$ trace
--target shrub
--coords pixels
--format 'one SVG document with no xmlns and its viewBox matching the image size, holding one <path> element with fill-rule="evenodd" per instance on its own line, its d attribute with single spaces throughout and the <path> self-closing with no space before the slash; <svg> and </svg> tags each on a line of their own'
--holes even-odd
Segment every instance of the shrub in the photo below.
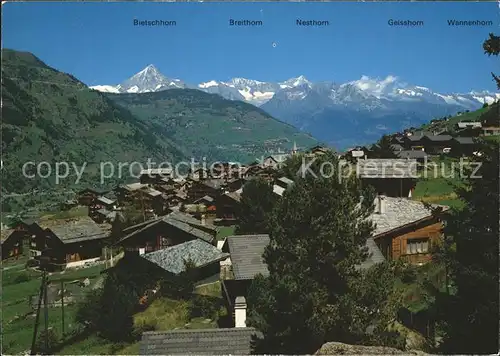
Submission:
<svg viewBox="0 0 500 356">
<path fill-rule="evenodd" d="M 27 273 L 20 273 L 14 280 L 14 284 L 22 283 L 31 280 L 31 276 Z"/>
<path fill-rule="evenodd" d="M 189 312 L 190 318 L 202 317 L 212 319 L 216 318 L 221 308 L 222 301 L 218 298 L 208 296 L 200 295 L 195 295 L 191 300 L 189 306 Z"/>
</svg>

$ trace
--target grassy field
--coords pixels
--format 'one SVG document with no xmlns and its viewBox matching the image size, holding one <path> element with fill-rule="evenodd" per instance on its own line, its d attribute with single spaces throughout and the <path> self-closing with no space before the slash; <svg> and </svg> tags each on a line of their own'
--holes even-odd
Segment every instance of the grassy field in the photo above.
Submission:
<svg viewBox="0 0 500 356">
<path fill-rule="evenodd" d="M 2 279 L 3 290 L 2 297 L 3 353 L 11 354 L 20 353 L 30 349 L 35 319 L 35 314 L 29 303 L 29 296 L 38 294 L 41 281 L 41 272 L 24 269 L 24 264 L 12 264 L 9 269 L 4 269 Z M 189 302 L 173 300 L 168 298 L 158 298 L 146 309 L 134 315 L 134 326 L 140 330 L 146 327 L 157 330 L 213 328 L 217 327 L 217 320 L 189 317 Z M 80 335 L 80 328 L 75 319 L 77 304 L 66 304 L 64 310 L 65 337 L 61 346 L 55 354 L 139 354 L 139 343 L 113 343 L 94 335 Z M 63 279 L 65 289 L 70 290 L 71 294 L 79 299 L 92 289 L 95 283 L 100 277 L 103 266 L 95 266 L 89 268 L 67 271 L 63 273 L 54 273 L 49 276 L 49 280 L 53 283 L 58 283 Z M 58 307 L 49 308 L 49 325 L 60 339 L 62 336 L 62 309 Z M 220 282 L 197 287 L 196 293 L 204 295 L 220 297 Z M 82 280 L 89 277 L 91 284 L 87 287 L 82 287 L 70 281 Z M 40 321 L 40 328 L 43 328 L 43 312 Z"/>
<path fill-rule="evenodd" d="M 219 231 L 218 232 L 217 239 L 219 240 L 223 240 L 228 236 L 234 235 L 235 233 L 236 226 L 234 225 L 230 226 L 222 226 L 218 227 Z"/>
<path fill-rule="evenodd" d="M 13 354 L 21 352 L 30 348 L 35 319 L 34 312 L 29 303 L 29 297 L 38 295 L 41 282 L 41 273 L 33 270 L 25 270 L 23 265 L 17 264 L 4 269 L 2 275 L 2 299 L 3 353 Z M 103 266 L 95 266 L 90 268 L 75 270 L 69 270 L 64 273 L 54 273 L 49 276 L 49 280 L 53 283 L 58 283 L 63 279 L 65 289 L 69 290 L 74 297 L 78 299 L 90 288 L 100 275 Z M 49 308 L 49 326 L 52 326 L 58 337 L 62 336 L 62 309 L 58 307 Z M 65 305 L 65 333 L 72 332 L 76 327 L 74 320 L 76 308 L 74 304 Z M 88 287 L 80 287 L 76 284 L 66 283 L 75 280 L 82 280 L 88 277 L 92 284 Z"/>
</svg>

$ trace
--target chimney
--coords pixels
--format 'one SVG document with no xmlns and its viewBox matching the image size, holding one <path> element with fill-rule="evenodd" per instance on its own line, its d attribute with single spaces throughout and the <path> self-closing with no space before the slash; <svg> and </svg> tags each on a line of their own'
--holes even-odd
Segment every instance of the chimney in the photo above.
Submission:
<svg viewBox="0 0 500 356">
<path fill-rule="evenodd" d="M 377 203 L 378 213 L 381 214 L 385 214 L 386 212 L 386 196 L 384 195 L 378 195 L 377 199 Z"/>
<path fill-rule="evenodd" d="M 245 297 L 241 296 L 237 296 L 235 300 L 235 327 L 237 328 L 246 327 L 246 306 L 247 308 Z"/>
<path fill-rule="evenodd" d="M 202 214 L 201 217 L 201 223 L 203 226 L 206 225 L 206 218 L 205 214 Z"/>
</svg>

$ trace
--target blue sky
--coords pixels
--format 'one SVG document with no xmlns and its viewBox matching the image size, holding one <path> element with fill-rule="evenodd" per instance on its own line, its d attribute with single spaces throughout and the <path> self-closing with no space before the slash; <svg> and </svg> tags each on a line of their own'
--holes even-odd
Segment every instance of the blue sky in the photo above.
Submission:
<svg viewBox="0 0 500 356">
<path fill-rule="evenodd" d="M 454 3 L 446 2 L 414 3 L 143 3 L 27 3 L 8 3 L 3 5 L 3 47 L 32 52 L 50 66 L 72 74 L 89 85 L 119 83 L 149 64 L 155 64 L 163 74 L 192 83 L 241 77 L 266 81 L 280 81 L 303 74 L 312 81 L 329 80 L 342 82 L 359 79 L 363 75 L 382 78 L 392 74 L 409 83 L 428 87 L 441 92 L 466 92 L 472 90 L 496 90 L 489 72 L 500 70 L 500 59 L 483 55 L 482 44 L 489 32 L 500 32 L 500 8 L 496 2 Z M 447 19 L 474 20 L 492 20 L 496 24 L 492 27 L 470 27 L 456 28 L 448 26 Z M 164 19 L 177 21 L 177 26 L 166 28 L 158 27 L 142 28 L 133 26 L 133 18 L 144 20 Z M 425 26 L 420 28 L 397 28 L 388 26 L 387 22 L 389 18 L 398 19 L 424 20 Z M 238 28 L 227 25 L 229 18 L 263 20 L 264 27 Z M 330 20 L 330 26 L 321 28 L 296 27 L 296 18 L 307 19 Z"/>
</svg>

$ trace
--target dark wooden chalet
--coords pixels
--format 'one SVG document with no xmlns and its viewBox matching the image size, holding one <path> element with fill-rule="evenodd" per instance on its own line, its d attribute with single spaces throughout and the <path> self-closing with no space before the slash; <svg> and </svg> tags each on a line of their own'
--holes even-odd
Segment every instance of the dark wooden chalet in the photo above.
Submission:
<svg viewBox="0 0 500 356">
<path fill-rule="evenodd" d="M 1 250 L 2 260 L 12 258 L 29 257 L 33 257 L 38 254 L 32 251 L 32 243 L 35 250 L 36 246 L 36 240 L 35 235 L 36 227 L 38 227 L 34 221 L 20 221 L 11 228 L 1 230 Z"/>
<path fill-rule="evenodd" d="M 433 245 L 439 242 L 442 236 L 443 222 L 446 217 L 447 206 L 433 206 L 440 210 L 440 213 L 433 213 L 424 203 L 407 199 L 378 196 L 375 202 L 375 210 L 370 219 L 376 224 L 376 228 L 373 234 L 373 238 L 385 258 L 389 260 L 403 259 L 408 262 L 414 264 L 422 264 L 431 260 L 431 249 Z"/>
<path fill-rule="evenodd" d="M 205 196 L 217 197 L 221 193 L 222 189 L 225 184 L 224 180 L 220 179 L 205 179 L 207 180 L 194 181 L 189 189 L 188 196 L 189 202 L 193 202 Z"/>
<path fill-rule="evenodd" d="M 160 183 L 164 179 L 168 179 L 172 177 L 172 169 L 170 168 L 157 168 L 155 169 L 151 169 L 141 170 L 139 179 L 140 183 L 145 184 L 156 184 Z"/>
<path fill-rule="evenodd" d="M 235 224 L 238 220 L 240 212 L 240 208 L 241 194 L 235 191 L 236 192 L 227 192 L 218 196 L 216 199 L 216 214 L 218 223 L 223 224 Z"/>
<path fill-rule="evenodd" d="M 109 192 L 109 190 L 103 190 L 91 188 L 86 188 L 76 193 L 78 194 L 77 195 L 76 199 L 80 205 L 87 206 L 91 206 L 97 198 Z"/>
<path fill-rule="evenodd" d="M 452 142 L 453 137 L 449 135 L 424 135 L 420 141 L 421 145 L 424 146 L 424 150 L 429 154 L 439 154 L 443 153 L 443 149 L 447 148 L 451 148 Z"/>
<path fill-rule="evenodd" d="M 419 165 L 416 159 L 359 159 L 356 164 L 356 173 L 361 180 L 362 184 L 368 184 L 374 187 L 377 193 L 393 197 L 411 197 L 418 177 L 417 170 Z"/>
<path fill-rule="evenodd" d="M 43 230 L 37 232 L 38 241 L 45 244 L 36 248 L 42 250 L 42 256 L 49 256 L 51 265 L 56 269 L 62 269 L 82 265 L 87 262 L 95 261 L 101 258 L 105 241 L 109 236 L 110 232 L 109 225 L 99 225 L 88 217 L 61 221 L 48 225 L 42 225 Z"/>
<path fill-rule="evenodd" d="M 196 239 L 201 239 L 211 244 L 215 244 L 217 232 L 217 228 L 213 225 L 205 224 L 201 221 L 196 219 L 190 215 L 178 212 L 173 212 L 165 216 L 135 225 L 124 230 L 125 236 L 117 243 L 124 248 L 127 254 L 144 254 L 180 244 L 184 242 Z"/>
<path fill-rule="evenodd" d="M 478 145 L 472 137 L 456 137 L 452 139 L 451 148 L 451 155 L 456 157 L 467 156 L 472 156 L 474 152 L 478 151 Z"/>
</svg>

